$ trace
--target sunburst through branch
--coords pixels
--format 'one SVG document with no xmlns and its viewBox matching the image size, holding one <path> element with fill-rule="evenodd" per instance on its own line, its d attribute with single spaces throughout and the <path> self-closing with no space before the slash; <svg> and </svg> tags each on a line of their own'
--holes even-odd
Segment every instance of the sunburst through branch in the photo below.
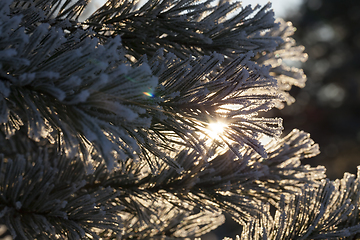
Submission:
<svg viewBox="0 0 360 240">
<path fill-rule="evenodd" d="M 208 137 L 210 137 L 212 139 L 218 139 L 220 135 L 222 135 L 226 129 L 227 125 L 228 126 L 225 122 L 221 121 L 217 121 L 209 124 L 206 130 L 207 132 Z"/>
</svg>

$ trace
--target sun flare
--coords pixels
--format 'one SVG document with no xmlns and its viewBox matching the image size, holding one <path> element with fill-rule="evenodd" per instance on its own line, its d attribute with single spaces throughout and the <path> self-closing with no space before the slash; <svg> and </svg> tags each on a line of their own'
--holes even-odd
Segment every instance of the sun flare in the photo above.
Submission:
<svg viewBox="0 0 360 240">
<path fill-rule="evenodd" d="M 215 139 L 219 137 L 224 131 L 227 126 L 228 125 L 222 122 L 213 122 L 215 123 L 210 123 L 207 128 L 208 132 L 208 136 L 213 139 Z"/>
</svg>

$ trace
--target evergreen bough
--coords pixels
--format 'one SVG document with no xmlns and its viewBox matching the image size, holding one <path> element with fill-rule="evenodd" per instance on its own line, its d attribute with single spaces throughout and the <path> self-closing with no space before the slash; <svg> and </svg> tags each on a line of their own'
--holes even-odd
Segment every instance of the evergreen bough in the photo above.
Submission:
<svg viewBox="0 0 360 240">
<path fill-rule="evenodd" d="M 151 0 L 142 5 L 135 0 L 109 0 L 84 20 L 79 21 L 88 1 L 34 0 L 24 1 L 0 0 L 0 222 L 6 226 L 14 239 L 179 239 L 199 237 L 224 223 L 224 213 L 229 214 L 239 225 L 239 239 L 355 239 L 360 232 L 359 216 L 360 178 L 346 172 L 343 179 L 332 181 L 326 179 L 324 167 L 313 167 L 301 164 L 301 159 L 312 157 L 320 152 L 307 133 L 295 129 L 286 136 L 282 136 L 282 122 L 280 118 L 265 117 L 264 112 L 295 102 L 288 92 L 292 86 L 304 87 L 306 78 L 301 69 L 286 66 L 286 61 L 305 61 L 307 56 L 291 37 L 295 28 L 289 23 L 274 19 L 270 4 L 252 7 L 226 1 Z M 215 136 L 210 127 L 220 122 L 224 129 Z"/>
</svg>

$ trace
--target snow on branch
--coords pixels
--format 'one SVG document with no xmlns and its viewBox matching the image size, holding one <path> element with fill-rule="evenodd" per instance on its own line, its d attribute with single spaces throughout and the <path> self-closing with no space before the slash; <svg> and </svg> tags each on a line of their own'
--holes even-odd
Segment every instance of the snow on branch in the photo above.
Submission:
<svg viewBox="0 0 360 240">
<path fill-rule="evenodd" d="M 310 185 L 305 184 L 300 192 L 292 196 L 289 201 L 283 196 L 280 201 L 279 208 L 276 212 L 274 219 L 271 215 L 269 210 L 259 219 L 248 223 L 241 235 L 241 239 L 257 239 L 261 238 L 266 239 L 332 239 L 355 238 L 360 230 L 359 217 L 359 201 L 360 197 L 359 192 L 360 183 L 359 178 L 360 173 L 358 170 L 357 179 L 353 174 L 345 173 L 343 178 L 335 181 L 323 180 L 319 186 Z"/>
<path fill-rule="evenodd" d="M 331 182 L 325 179 L 325 167 L 302 165 L 300 160 L 318 155 L 319 149 L 307 133 L 295 129 L 282 138 L 282 120 L 261 115 L 275 107 L 281 108 L 284 101 L 290 104 L 294 100 L 287 92 L 293 86 L 304 87 L 305 77 L 301 70 L 285 66 L 288 60 L 306 60 L 302 46 L 296 46 L 291 36 L 295 30 L 291 25 L 280 20 L 275 23 L 270 3 L 262 7 L 244 7 L 238 2 L 206 0 L 197 1 L 179 0 L 152 0 L 139 7 L 137 0 L 109 0 L 83 23 L 77 21 L 89 1 L 37 0 L 28 1 L 4 0 L 0 2 L 0 224 L 5 224 L 14 238 L 29 239 L 179 239 L 199 237 L 224 223 L 224 214 L 228 214 L 242 226 L 241 239 L 312 239 L 356 237 L 359 232 L 359 178 L 347 173 L 343 179 Z M 264 136 L 271 138 L 268 144 L 263 143 Z"/>
<path fill-rule="evenodd" d="M 86 237 L 93 237 L 98 238 L 98 232 L 93 228 L 104 229 L 110 229 L 119 233 L 119 214 L 123 207 L 109 204 L 120 194 L 109 187 L 105 188 L 98 188 L 95 190 L 86 190 L 85 172 L 83 165 L 80 161 L 74 161 L 70 164 L 64 165 L 64 156 L 60 157 L 56 153 L 48 155 L 46 151 L 40 151 L 37 153 L 33 152 L 31 156 L 18 155 L 13 159 L 0 154 L 0 216 L 1 222 L 7 226 L 13 238 L 18 236 L 22 239 L 53 239 L 58 233 L 70 239 L 78 239 Z M 55 163 L 62 164 L 62 168 L 57 167 Z"/>
<path fill-rule="evenodd" d="M 280 136 L 282 128 L 281 119 L 262 118 L 258 117 L 258 113 L 270 110 L 280 97 L 277 93 L 277 82 L 268 73 L 268 68 L 259 66 L 250 60 L 253 54 L 242 54 L 228 64 L 223 64 L 223 55 L 215 53 L 209 56 L 179 60 L 172 53 L 164 56 L 160 53 L 150 60 L 151 69 L 158 78 L 161 86 L 157 92 L 164 100 L 161 105 L 167 118 L 161 117 L 157 118 L 157 129 L 166 132 L 176 128 L 177 132 L 183 132 L 180 137 L 192 136 L 183 131 L 184 126 L 188 126 L 188 130 L 201 135 L 207 135 L 205 130 L 212 122 L 221 121 L 225 126 L 222 136 L 224 142 L 231 148 L 235 145 L 248 145 L 264 157 L 266 153 L 258 139 L 261 133 L 275 137 Z M 170 122 L 174 117 L 182 125 L 174 126 L 177 122 Z M 197 134 L 194 139 L 199 139 Z"/>
<path fill-rule="evenodd" d="M 270 71 L 270 75 L 277 79 L 280 93 L 284 96 L 284 100 L 278 101 L 276 108 L 281 108 L 285 107 L 283 101 L 285 101 L 287 105 L 289 105 L 296 101 L 288 92 L 293 85 L 301 88 L 305 87 L 306 77 L 302 69 L 286 66 L 292 61 L 299 62 L 305 62 L 307 59 L 307 54 L 303 52 L 305 48 L 302 46 L 296 46 L 295 40 L 291 37 L 294 33 L 295 29 L 290 22 L 286 22 L 279 18 L 276 22 L 278 23 L 278 27 L 273 28 L 266 34 L 274 37 L 276 36 L 281 37 L 283 41 L 277 46 L 275 51 L 264 51 L 257 54 L 254 59 L 258 64 L 271 66 Z"/>
<path fill-rule="evenodd" d="M 214 0 L 200 1 L 173 0 L 169 1 L 158 0 L 154 1 L 147 1 L 141 8 L 136 8 L 136 1 L 113 1 L 109 0 L 84 22 L 100 33 L 100 39 L 115 35 L 121 34 L 124 45 L 130 55 L 138 59 L 144 54 L 151 56 L 160 48 L 164 48 L 167 52 L 171 52 L 184 59 L 192 55 L 199 56 L 208 55 L 215 51 L 220 52 L 229 57 L 233 57 L 249 51 L 257 52 L 274 50 L 281 38 L 260 34 L 275 26 L 273 14 L 270 3 L 261 8 L 257 5 L 253 10 L 250 5 L 243 8 L 240 2 L 220 4 L 216 5 Z M 239 12 L 234 11 L 242 8 Z"/>
<path fill-rule="evenodd" d="M 289 196 L 300 191 L 304 184 L 320 185 L 320 180 L 325 178 L 325 168 L 300 165 L 300 159 L 318 154 L 318 146 L 303 132 L 296 130 L 275 144 L 266 147 L 269 154 L 268 158 L 264 159 L 252 151 L 248 151 L 240 158 L 230 150 L 223 154 L 205 157 L 193 151 L 181 151 L 174 160 L 184 169 L 180 174 L 165 164 L 156 175 L 150 175 L 145 176 L 144 188 L 151 192 L 156 192 L 176 206 L 181 206 L 185 203 L 189 206 L 206 207 L 215 211 L 223 210 L 242 225 L 261 211 L 263 203 L 270 203 L 277 208 L 280 201 L 281 195 Z"/>
<path fill-rule="evenodd" d="M 99 45 L 97 39 L 86 36 L 76 42 L 71 39 L 75 35 L 82 35 L 84 30 L 79 30 L 70 35 L 65 33 L 61 28 L 52 27 L 48 24 L 41 24 L 32 31 L 28 31 L 21 27 L 21 15 L 16 15 L 3 20 L 3 33 L 0 38 L 3 48 L 0 58 L 0 70 L 2 91 L 1 100 L 1 113 L 2 127 L 9 137 L 24 124 L 28 129 L 28 136 L 37 142 L 42 138 L 48 138 L 50 142 L 58 142 L 69 156 L 74 156 L 79 150 L 84 161 L 90 161 L 89 147 L 93 146 L 101 153 L 110 169 L 114 167 L 112 150 L 124 158 L 130 157 L 135 158 L 134 152 L 139 152 L 137 142 L 144 142 L 143 138 L 136 139 L 136 128 L 149 128 L 151 121 L 151 117 L 145 116 L 146 109 L 150 107 L 156 108 L 157 100 L 148 96 L 152 94 L 158 83 L 157 78 L 153 76 L 149 67 L 144 64 L 135 68 L 122 64 L 121 41 L 119 37 L 110 40 L 105 44 Z"/>
</svg>

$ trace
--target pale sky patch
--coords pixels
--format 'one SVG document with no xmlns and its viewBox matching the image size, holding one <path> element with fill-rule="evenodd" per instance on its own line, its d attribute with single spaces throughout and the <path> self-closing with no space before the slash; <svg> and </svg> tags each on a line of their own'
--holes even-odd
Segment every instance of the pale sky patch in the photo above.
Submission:
<svg viewBox="0 0 360 240">
<path fill-rule="evenodd" d="M 303 0 L 272 0 L 274 1 L 270 1 L 272 3 L 272 7 L 274 10 L 275 16 L 276 18 L 280 17 L 282 18 L 288 15 L 294 14 L 299 8 Z M 242 1 L 244 5 L 245 6 L 250 4 L 254 7 L 257 3 L 258 4 L 262 6 L 269 2 L 269 1 L 270 0 L 244 0 Z"/>
</svg>

